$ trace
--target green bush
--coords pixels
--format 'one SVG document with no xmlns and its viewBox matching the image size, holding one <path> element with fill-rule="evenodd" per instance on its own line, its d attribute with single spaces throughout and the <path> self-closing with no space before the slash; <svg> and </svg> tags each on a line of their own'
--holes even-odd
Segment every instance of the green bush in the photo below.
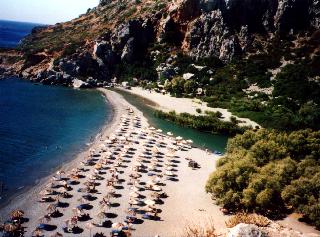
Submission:
<svg viewBox="0 0 320 237">
<path fill-rule="evenodd" d="M 249 127 L 239 127 L 236 123 L 228 122 L 223 121 L 219 119 L 215 113 L 211 113 L 208 115 L 193 115 L 186 113 L 177 114 L 174 110 L 168 113 L 161 111 L 155 111 L 155 115 L 160 118 L 170 121 L 182 126 L 197 129 L 201 131 L 212 133 L 216 133 L 234 135 L 239 133 L 243 133 Z"/>
<path fill-rule="evenodd" d="M 272 216 L 279 216 L 289 208 L 296 212 L 302 213 L 305 217 L 319 228 L 320 226 L 320 214 L 319 210 L 320 192 L 320 185 L 319 181 L 320 175 L 320 131 L 301 130 L 288 133 L 262 129 L 257 132 L 247 131 L 242 135 L 238 135 L 229 141 L 226 156 L 219 161 L 217 170 L 211 174 L 206 186 L 206 190 L 216 198 L 218 203 L 222 205 L 226 208 L 237 210 L 252 211 Z"/>
</svg>

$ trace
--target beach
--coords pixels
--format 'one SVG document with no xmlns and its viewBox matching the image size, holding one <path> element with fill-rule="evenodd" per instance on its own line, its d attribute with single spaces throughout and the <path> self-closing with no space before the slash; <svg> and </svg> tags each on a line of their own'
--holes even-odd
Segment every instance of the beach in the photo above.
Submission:
<svg viewBox="0 0 320 237">
<path fill-rule="evenodd" d="M 200 219 L 210 221 L 214 219 L 216 229 L 223 231 L 226 218 L 219 210 L 219 207 L 214 205 L 209 195 L 205 193 L 204 186 L 209 174 L 214 170 L 215 164 L 218 157 L 196 148 L 191 148 L 186 151 L 177 150 L 174 155 L 178 158 L 175 170 L 176 181 L 166 181 L 161 188 L 162 192 L 168 195 L 157 207 L 161 213 L 159 213 L 160 220 L 156 221 L 152 220 L 143 220 L 142 224 L 134 225 L 134 229 L 133 236 L 154 236 L 158 234 L 161 236 L 181 236 L 183 230 L 186 225 L 192 223 L 198 223 Z M 81 167 L 80 162 L 87 159 L 91 152 L 101 150 L 101 143 L 109 138 L 110 134 L 116 131 L 123 116 L 128 113 L 128 107 L 133 109 L 135 116 L 141 117 L 141 127 L 148 130 L 149 126 L 147 120 L 143 117 L 142 113 L 132 106 L 118 94 L 114 92 L 101 89 L 105 94 L 108 101 L 114 106 L 114 113 L 111 124 L 108 124 L 96 138 L 89 150 L 82 153 L 73 161 L 64 165 L 60 170 L 64 171 L 66 176 L 71 173 L 73 169 Z M 41 196 L 39 193 L 48 188 L 48 184 L 52 182 L 52 176 L 44 179 L 35 187 L 11 201 L 11 203 L 0 211 L 2 217 L 8 216 L 9 212 L 14 209 L 21 209 L 25 211 L 25 217 L 30 220 L 23 225 L 26 227 L 26 236 L 30 236 L 32 232 L 43 220 L 39 220 L 48 213 L 47 209 L 50 203 L 38 203 Z M 127 184 L 134 160 L 128 166 L 122 170 L 121 178 L 125 180 L 122 189 L 117 190 L 119 197 L 114 200 L 116 207 L 111 207 L 108 211 L 113 218 L 105 218 L 110 220 L 114 223 L 119 223 L 124 221 L 129 207 L 129 198 L 130 188 Z M 58 208 L 64 215 L 58 218 L 52 218 L 48 223 L 53 226 L 57 226 L 55 230 L 50 232 L 44 232 L 46 236 L 55 233 L 56 230 L 66 236 L 73 236 L 73 234 L 64 234 L 62 228 L 65 221 L 73 216 L 72 209 L 82 204 L 81 197 L 83 193 L 78 193 L 76 189 L 81 187 L 82 182 L 88 181 L 85 179 L 78 184 L 72 187 L 72 198 L 68 199 L 64 199 L 60 202 L 68 203 L 68 207 Z M 86 211 L 92 219 L 88 222 L 99 222 L 97 216 L 102 211 L 99 207 L 99 202 L 106 195 L 108 191 L 105 187 L 105 181 L 102 181 L 100 186 L 97 186 L 98 192 L 97 199 L 89 203 L 94 207 L 90 210 Z M 191 169 L 188 165 L 188 157 L 194 158 L 201 168 L 196 170 Z M 140 155 L 143 148 L 143 144 L 135 144 L 132 148 L 137 150 L 132 159 L 136 158 Z M 78 224 L 84 231 L 77 236 L 89 236 L 89 229 L 85 228 L 86 221 Z M 99 232 L 110 233 L 111 229 L 100 227 L 96 227 L 92 229 L 93 233 Z M 174 139 L 169 136 L 164 136 L 163 141 L 170 144 Z M 140 181 L 146 183 L 150 181 L 150 177 L 144 174 Z M 161 148 L 164 155 L 168 152 L 167 148 Z M 149 195 L 146 191 L 140 194 L 147 197 Z M 90 171 L 86 171 L 85 174 L 90 174 Z"/>
<path fill-rule="evenodd" d="M 187 98 L 181 98 L 173 97 L 168 94 L 164 94 L 153 91 L 145 90 L 140 87 L 132 87 L 130 90 L 119 87 L 117 88 L 119 89 L 147 99 L 153 102 L 152 106 L 165 112 L 175 111 L 178 113 L 188 113 L 192 115 L 201 115 L 197 112 L 197 108 L 201 110 L 204 115 L 205 111 L 220 112 L 222 116 L 221 120 L 226 121 L 230 121 L 231 117 L 235 117 L 239 121 L 239 125 L 242 126 L 261 127 L 259 124 L 247 118 L 241 118 L 234 115 L 226 109 L 208 107 L 206 102 L 202 102 L 201 100 L 194 98 L 195 99 Z"/>
<path fill-rule="evenodd" d="M 184 236 L 184 230 L 187 225 L 205 225 L 213 222 L 217 233 L 222 234 L 226 232 L 225 222 L 228 218 L 205 191 L 205 184 L 208 177 L 215 169 L 216 162 L 220 157 L 197 148 L 193 147 L 191 141 L 186 141 L 171 134 L 164 134 L 156 128 L 150 127 L 147 120 L 140 111 L 127 102 L 122 96 L 115 92 L 103 89 L 98 89 L 105 94 L 106 98 L 114 109 L 112 121 L 105 126 L 88 149 L 71 162 L 64 165 L 58 172 L 44 179 L 34 188 L 16 198 L 6 207 L 0 210 L 0 215 L 4 220 L 13 209 L 22 209 L 29 220 L 23 224 L 26 232 L 25 236 L 31 236 L 36 227 L 41 227 L 44 236 L 51 236 L 57 232 L 67 236 L 88 236 L 98 233 L 103 233 L 107 236 L 113 231 L 124 230 L 134 236 L 153 237 L 157 235 L 172 237 Z M 311 227 L 303 229 L 308 233 L 313 231 Z M 189 168 L 190 161 L 197 165 Z M 72 221 L 76 215 L 77 219 L 73 224 Z M 55 199 L 50 203 L 49 198 Z M 47 201 L 40 203 L 40 199 Z"/>
</svg>

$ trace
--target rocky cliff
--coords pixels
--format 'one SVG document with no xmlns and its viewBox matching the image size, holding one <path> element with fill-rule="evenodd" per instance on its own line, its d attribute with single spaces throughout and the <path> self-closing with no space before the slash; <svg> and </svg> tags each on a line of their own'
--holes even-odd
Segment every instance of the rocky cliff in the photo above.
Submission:
<svg viewBox="0 0 320 237">
<path fill-rule="evenodd" d="M 140 64 L 145 67 L 157 67 L 168 59 L 159 57 L 159 54 L 166 55 L 180 54 L 196 60 L 204 58 L 216 58 L 226 63 L 238 58 L 244 58 L 250 55 L 265 52 L 272 43 L 285 41 L 297 47 L 303 47 L 296 43 L 307 39 L 320 28 L 320 1 L 316 0 L 181 0 L 167 1 L 145 0 L 101 0 L 99 6 L 93 9 L 88 9 L 87 13 L 72 21 L 43 28 L 36 29 L 26 38 L 21 46 L 22 59 L 17 72 L 34 80 L 52 84 L 71 84 L 73 79 L 89 80 L 88 83 L 94 85 L 108 81 L 117 74 L 122 65 Z M 317 47 L 315 47 L 308 53 L 313 54 Z"/>
</svg>

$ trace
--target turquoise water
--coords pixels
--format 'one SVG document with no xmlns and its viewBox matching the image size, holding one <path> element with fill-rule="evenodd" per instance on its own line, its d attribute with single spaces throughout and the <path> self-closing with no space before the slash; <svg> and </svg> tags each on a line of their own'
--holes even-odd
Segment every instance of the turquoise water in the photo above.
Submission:
<svg viewBox="0 0 320 237">
<path fill-rule="evenodd" d="M 71 160 L 80 152 L 86 148 L 86 144 L 99 132 L 106 121 L 111 115 L 111 109 L 100 92 L 93 90 L 77 90 L 61 87 L 54 87 L 39 85 L 35 85 L 26 81 L 15 79 L 8 79 L 0 81 L 0 181 L 5 184 L 5 189 L 2 193 L 0 203 L 18 191 L 22 190 L 26 187 L 34 185 L 41 178 L 50 174 L 65 162 Z"/>
<path fill-rule="evenodd" d="M 229 137 L 224 135 L 218 135 L 207 133 L 201 132 L 194 129 L 179 126 L 171 122 L 158 118 L 154 115 L 154 111 L 150 106 L 146 106 L 149 102 L 142 98 L 129 93 L 118 90 L 115 90 L 119 93 L 123 95 L 125 99 L 126 99 L 144 113 L 144 114 L 148 119 L 151 125 L 161 129 L 165 132 L 171 131 L 175 136 L 181 136 L 186 139 L 190 139 L 194 141 L 194 145 L 200 147 L 207 148 L 214 151 L 224 152 L 226 148 L 227 142 Z"/>
</svg>

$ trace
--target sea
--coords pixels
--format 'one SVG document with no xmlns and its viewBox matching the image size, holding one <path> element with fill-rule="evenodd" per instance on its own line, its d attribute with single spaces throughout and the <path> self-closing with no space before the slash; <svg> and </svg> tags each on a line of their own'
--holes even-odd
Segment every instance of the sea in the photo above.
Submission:
<svg viewBox="0 0 320 237">
<path fill-rule="evenodd" d="M 24 37 L 30 33 L 33 28 L 37 26 L 41 26 L 40 24 L 36 23 L 32 23 L 18 22 L 12 21 L 0 20 L 0 47 L 11 48 L 15 48 Z"/>
<path fill-rule="evenodd" d="M 4 80 L 0 80 L 0 182 L 5 185 L 2 189 L 2 200 L 0 200 L 0 204 L 13 195 L 23 191 L 27 188 L 39 182 L 42 177 L 46 177 L 65 163 L 72 160 L 77 154 L 86 149 L 93 139 L 99 132 L 105 123 L 112 115 L 111 108 L 100 92 L 92 90 L 75 90 L 63 87 L 57 87 L 38 85 L 16 78 L 12 78 Z"/>
<path fill-rule="evenodd" d="M 101 93 L 95 90 L 77 90 L 63 87 L 39 85 L 17 78 L 7 78 L 0 81 L 0 207 L 7 204 L 12 198 L 38 183 L 42 178 L 51 174 L 65 163 L 75 158 L 77 154 L 86 149 L 90 143 L 112 116 L 112 109 Z M 155 117 L 151 109 L 137 97 L 125 95 L 127 99 L 141 110 L 153 126 L 160 128 L 165 132 L 172 131 L 175 135 L 194 140 L 194 145 L 214 151 L 224 152 L 229 137 L 204 133 L 191 129 L 181 127 L 172 123 Z M 0 21 L 0 47 L 11 48 L 17 47 L 20 41 L 38 24 L 7 21 Z"/>
<path fill-rule="evenodd" d="M 0 206 L 6 204 L 8 200 L 38 183 L 40 179 L 49 175 L 65 163 L 72 160 L 77 154 L 86 149 L 93 139 L 112 115 L 112 109 L 100 92 L 93 90 L 76 90 L 68 88 L 39 85 L 17 78 L 8 78 L 0 81 Z M 40 24 L 5 21 L 0 21 L 0 47 L 15 48 L 24 37 L 31 32 L 32 28 Z"/>
</svg>

